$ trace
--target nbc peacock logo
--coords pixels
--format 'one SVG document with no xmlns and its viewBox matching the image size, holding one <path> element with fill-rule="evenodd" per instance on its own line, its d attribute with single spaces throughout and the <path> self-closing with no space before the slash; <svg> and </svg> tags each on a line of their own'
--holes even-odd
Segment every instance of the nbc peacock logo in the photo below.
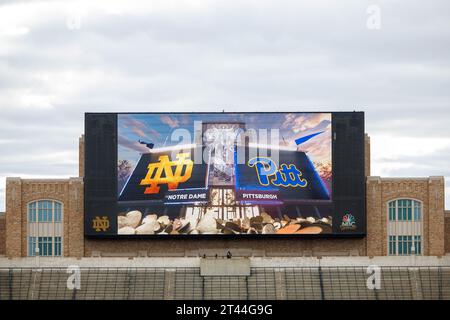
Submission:
<svg viewBox="0 0 450 320">
<path fill-rule="evenodd" d="M 342 221 L 340 227 L 341 231 L 347 231 L 356 230 L 357 226 L 356 225 L 356 221 L 355 217 L 351 214 L 349 213 L 347 213 L 343 216 Z"/>
</svg>

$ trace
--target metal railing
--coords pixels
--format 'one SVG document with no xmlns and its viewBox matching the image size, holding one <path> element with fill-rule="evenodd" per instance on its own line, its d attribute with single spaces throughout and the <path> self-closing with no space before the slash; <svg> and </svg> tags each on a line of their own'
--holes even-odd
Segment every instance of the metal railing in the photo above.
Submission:
<svg viewBox="0 0 450 320">
<path fill-rule="evenodd" d="M 367 285 L 368 274 L 366 267 L 301 267 L 297 268 L 252 268 L 249 276 L 200 276 L 200 268 L 79 268 L 79 284 L 71 289 L 68 285 L 69 274 L 66 268 L 8 268 L 0 269 L 0 300 L 16 300 L 21 299 L 42 300 L 129 299 L 173 299 L 177 300 L 190 299 L 206 299 L 267 300 L 286 299 L 290 300 L 307 299 L 311 300 L 330 299 L 450 299 L 450 267 L 381 267 L 379 289 L 370 289 Z"/>
</svg>

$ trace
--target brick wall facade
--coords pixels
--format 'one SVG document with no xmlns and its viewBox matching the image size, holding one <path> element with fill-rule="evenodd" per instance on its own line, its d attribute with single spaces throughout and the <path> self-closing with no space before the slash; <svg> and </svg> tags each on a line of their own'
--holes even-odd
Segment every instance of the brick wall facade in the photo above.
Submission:
<svg viewBox="0 0 450 320">
<path fill-rule="evenodd" d="M 367 134 L 365 134 L 365 173 L 366 177 L 370 176 L 371 174 L 371 155 L 370 140 L 370 136 Z"/>
<path fill-rule="evenodd" d="M 64 206 L 64 255 L 76 257 L 97 255 L 112 256 L 187 256 L 218 253 L 222 254 L 230 249 L 234 252 L 242 255 L 269 256 L 312 256 L 345 255 L 376 256 L 387 255 L 387 203 L 391 200 L 399 198 L 412 198 L 423 202 L 423 231 L 424 255 L 442 255 L 450 248 L 449 237 L 444 241 L 444 227 L 447 234 L 450 227 L 449 218 L 444 221 L 444 179 L 440 177 L 402 179 L 367 177 L 367 237 L 360 239 L 272 239 L 268 241 L 253 239 L 236 240 L 228 239 L 200 240 L 196 239 L 112 240 L 96 240 L 84 238 L 83 203 L 83 178 L 73 178 L 64 180 L 25 180 L 18 178 L 8 178 L 6 186 L 6 254 L 11 257 L 27 256 L 27 221 L 26 208 L 28 202 L 40 199 L 54 199 L 62 202 Z M 79 171 L 80 177 L 84 176 L 84 136 L 79 139 L 80 164 Z M 370 139 L 366 134 L 365 143 L 366 158 L 365 167 L 366 174 L 370 175 Z"/>
<path fill-rule="evenodd" d="M 6 249 L 6 242 L 5 244 L 6 236 L 6 217 L 4 212 L 1 212 L 0 215 L 0 255 L 5 255 Z"/>
<path fill-rule="evenodd" d="M 79 139 L 79 177 L 84 177 L 84 168 L 85 150 L 84 135 L 82 135 Z"/>
<path fill-rule="evenodd" d="M 423 255 L 429 255 L 440 256 L 445 253 L 444 246 L 444 195 L 444 177 L 416 178 L 390 178 L 368 177 L 366 198 L 367 204 L 367 256 L 374 256 L 387 255 L 387 221 L 388 203 L 392 200 L 402 198 L 418 200 L 422 202 L 423 220 Z"/>
<path fill-rule="evenodd" d="M 445 231 L 444 229 L 445 237 L 445 252 L 446 254 L 450 254 L 450 211 L 446 211 L 445 214 Z"/>
<path fill-rule="evenodd" d="M 256 239 L 241 239 L 243 240 L 229 239 L 224 240 L 216 239 L 199 240 L 197 239 L 154 239 L 150 240 L 140 239 L 121 240 L 85 239 L 85 256 L 95 256 L 99 255 L 108 256 L 198 256 L 205 254 L 212 256 L 216 253 L 224 256 L 229 249 L 234 255 L 265 256 L 321 256 L 344 255 L 365 256 L 365 239 L 304 239 L 300 240 L 290 239 L 271 239 L 267 241 L 263 241 Z"/>
<path fill-rule="evenodd" d="M 79 257 L 83 256 L 84 252 L 83 219 L 83 184 L 82 179 L 78 178 L 47 180 L 29 180 L 17 178 L 7 178 L 6 187 L 6 255 L 10 257 L 23 257 L 28 255 L 27 248 L 27 203 L 37 200 L 55 200 L 63 203 L 63 238 L 64 242 L 63 247 L 64 256 Z"/>
</svg>

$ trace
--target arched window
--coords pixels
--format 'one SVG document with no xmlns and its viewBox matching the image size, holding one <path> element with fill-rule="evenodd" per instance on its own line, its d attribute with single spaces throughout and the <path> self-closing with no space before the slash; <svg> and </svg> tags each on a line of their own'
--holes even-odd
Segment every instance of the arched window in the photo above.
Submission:
<svg viewBox="0 0 450 320">
<path fill-rule="evenodd" d="M 423 248 L 422 241 L 422 232 L 423 228 L 422 217 L 422 204 L 420 201 L 412 199 L 398 199 L 388 202 L 388 255 L 422 255 Z"/>
<path fill-rule="evenodd" d="M 28 256 L 62 256 L 63 246 L 63 206 L 60 202 L 52 200 L 39 200 L 28 203 L 27 207 L 28 227 Z"/>
</svg>

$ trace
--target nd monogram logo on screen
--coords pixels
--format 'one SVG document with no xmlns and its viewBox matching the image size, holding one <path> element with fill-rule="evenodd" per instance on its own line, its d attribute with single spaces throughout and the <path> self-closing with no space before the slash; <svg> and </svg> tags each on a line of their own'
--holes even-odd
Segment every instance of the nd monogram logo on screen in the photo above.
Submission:
<svg viewBox="0 0 450 320">
<path fill-rule="evenodd" d="M 190 155 L 189 153 L 178 153 L 175 161 L 170 161 L 168 155 L 162 155 L 158 158 L 159 162 L 148 164 L 148 171 L 146 177 L 139 183 L 142 186 L 148 185 L 143 194 L 152 194 L 159 193 L 160 189 L 159 185 L 163 184 L 167 184 L 169 190 L 173 190 L 177 189 L 179 184 L 187 181 L 191 177 L 193 166 L 193 161 L 189 159 Z M 175 166 L 175 171 L 171 168 Z M 182 175 L 183 169 L 185 169 L 183 174 Z"/>
</svg>

